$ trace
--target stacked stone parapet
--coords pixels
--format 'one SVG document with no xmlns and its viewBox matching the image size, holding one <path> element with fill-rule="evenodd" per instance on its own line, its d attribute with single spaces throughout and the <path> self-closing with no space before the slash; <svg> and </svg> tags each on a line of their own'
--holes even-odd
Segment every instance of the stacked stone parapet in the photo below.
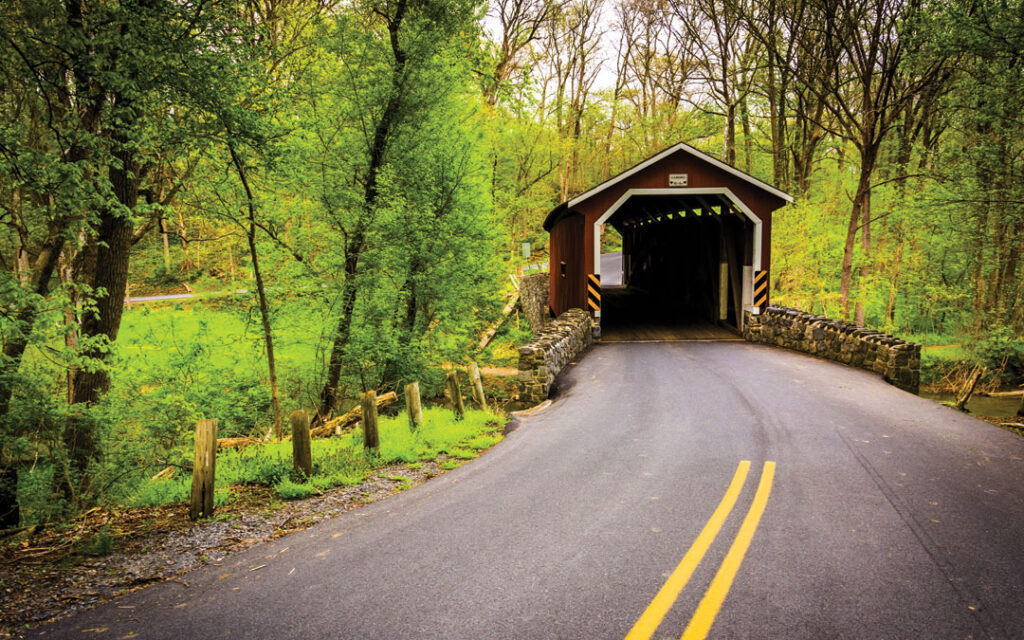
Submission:
<svg viewBox="0 0 1024 640">
<path fill-rule="evenodd" d="M 769 306 L 758 316 L 745 311 L 744 337 L 748 341 L 777 346 L 807 353 L 845 364 L 873 371 L 895 386 L 913 393 L 918 393 L 920 381 L 920 358 L 921 346 L 875 330 L 786 307 Z"/>
<path fill-rule="evenodd" d="M 549 320 L 548 307 L 549 292 L 550 286 L 549 275 L 546 271 L 542 273 L 531 273 L 523 275 L 520 281 L 520 303 L 531 330 L 536 336 Z"/>
<path fill-rule="evenodd" d="M 533 341 L 519 348 L 518 383 L 520 401 L 532 403 L 539 403 L 547 398 L 556 376 L 566 365 L 573 361 L 593 343 L 593 327 L 590 315 L 581 309 L 570 309 L 544 327 Z"/>
</svg>

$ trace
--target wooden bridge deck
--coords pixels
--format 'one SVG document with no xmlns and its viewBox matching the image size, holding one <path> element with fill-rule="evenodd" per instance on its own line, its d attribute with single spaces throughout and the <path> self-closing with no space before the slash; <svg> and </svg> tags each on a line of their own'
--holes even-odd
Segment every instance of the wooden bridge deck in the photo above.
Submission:
<svg viewBox="0 0 1024 640">
<path fill-rule="evenodd" d="M 709 323 L 691 322 L 693 323 L 675 324 L 641 323 L 606 328 L 602 327 L 601 342 L 652 342 L 728 340 L 742 341 L 742 337 L 729 329 Z"/>
<path fill-rule="evenodd" d="M 741 336 L 734 330 L 688 314 L 683 310 L 669 307 L 653 299 L 647 293 L 624 287 L 602 287 L 602 342 L 656 342 L 742 340 Z"/>
</svg>

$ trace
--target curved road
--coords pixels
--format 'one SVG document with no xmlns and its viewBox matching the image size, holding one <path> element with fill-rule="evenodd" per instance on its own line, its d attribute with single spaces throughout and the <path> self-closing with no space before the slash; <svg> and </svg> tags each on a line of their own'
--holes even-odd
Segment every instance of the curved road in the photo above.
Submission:
<svg viewBox="0 0 1024 640">
<path fill-rule="evenodd" d="M 1024 638 L 1024 439 L 896 389 L 869 373 L 794 353 L 743 342 L 599 345 L 560 379 L 561 391 L 551 407 L 524 421 L 509 437 L 480 459 L 415 489 L 230 558 L 227 563 L 188 575 L 188 584 L 164 583 L 32 633 L 47 637 L 390 639 L 465 638 L 469 639 L 624 638 L 656 600 L 663 605 L 631 637 L 674 638 L 710 626 L 711 638 Z"/>
</svg>

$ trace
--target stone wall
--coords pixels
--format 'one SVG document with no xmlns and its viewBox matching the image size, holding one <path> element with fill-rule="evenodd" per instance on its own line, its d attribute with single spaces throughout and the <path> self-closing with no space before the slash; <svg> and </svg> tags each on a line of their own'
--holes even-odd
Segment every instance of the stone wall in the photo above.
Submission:
<svg viewBox="0 0 1024 640">
<path fill-rule="evenodd" d="M 570 309 L 543 328 L 534 340 L 519 349 L 518 381 L 519 397 L 521 401 L 535 404 L 547 399 L 551 386 L 559 372 L 590 346 L 593 340 L 592 333 L 592 321 L 588 313 L 580 309 Z"/>
<path fill-rule="evenodd" d="M 800 351 L 881 374 L 886 381 L 897 387 L 916 394 L 919 390 L 920 372 L 920 345 L 904 341 L 887 334 L 844 322 L 829 319 L 790 308 L 770 306 L 758 316 L 745 312 L 744 338 L 749 341 L 778 346 Z"/>
<path fill-rule="evenodd" d="M 520 303 L 528 324 L 536 336 L 549 320 L 548 306 L 550 282 L 548 272 L 524 274 L 520 280 Z"/>
</svg>

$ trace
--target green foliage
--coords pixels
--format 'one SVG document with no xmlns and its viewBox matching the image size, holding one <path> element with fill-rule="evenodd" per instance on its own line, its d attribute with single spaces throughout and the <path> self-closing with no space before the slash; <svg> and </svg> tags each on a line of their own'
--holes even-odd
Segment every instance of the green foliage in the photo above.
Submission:
<svg viewBox="0 0 1024 640">
<path fill-rule="evenodd" d="M 414 434 L 409 430 L 407 415 L 381 417 L 379 424 L 381 447 L 377 455 L 370 458 L 363 453 L 361 432 L 351 432 L 339 437 L 312 440 L 313 475 L 307 478 L 293 468 L 292 461 L 292 446 L 290 442 L 269 442 L 236 449 L 221 450 L 217 455 L 215 506 L 222 506 L 233 501 L 235 496 L 230 487 L 234 485 L 252 484 L 273 487 L 282 499 L 299 499 L 339 486 L 348 486 L 361 484 L 374 468 L 403 461 L 416 469 L 423 460 L 433 460 L 442 454 L 465 460 L 474 458 L 501 440 L 500 426 L 502 419 L 488 412 L 467 409 L 465 420 L 455 421 L 450 411 L 430 406 L 424 410 L 424 423 Z M 190 493 L 190 474 L 182 473 L 168 480 L 140 478 L 134 494 L 124 502 L 130 506 L 152 506 L 185 501 Z"/>
<path fill-rule="evenodd" d="M 191 479 L 183 474 L 179 477 L 166 480 L 162 479 L 143 481 L 135 494 L 125 502 L 125 506 L 136 507 L 151 507 L 187 501 L 190 494 Z"/>
<path fill-rule="evenodd" d="M 18 475 L 18 501 L 21 508 L 21 520 L 23 525 L 32 525 L 58 521 L 66 515 L 69 506 L 63 496 L 55 490 L 54 475 L 55 470 L 52 464 L 42 463 L 21 471 Z"/>
<path fill-rule="evenodd" d="M 79 553 L 86 556 L 103 557 L 111 555 L 114 550 L 114 541 L 108 532 L 105 527 L 85 540 L 80 540 L 78 544 Z"/>
<path fill-rule="evenodd" d="M 970 351 L 974 357 L 974 361 L 988 368 L 990 372 L 998 376 L 1002 382 L 1010 382 L 1024 378 L 1024 336 L 1014 334 L 1009 327 L 997 327 L 986 334 L 970 346 Z"/>
<path fill-rule="evenodd" d="M 302 499 L 321 492 L 317 489 L 312 482 L 298 483 L 286 478 L 274 485 L 274 489 L 281 498 L 287 500 Z"/>
<path fill-rule="evenodd" d="M 555 205 L 680 139 L 718 157 L 728 157 L 726 113 L 740 114 L 733 124 L 738 168 L 797 193 L 797 201 L 773 215 L 772 301 L 841 318 L 841 267 L 863 155 L 838 132 L 843 122 L 870 114 L 844 113 L 826 86 L 808 85 L 834 77 L 855 79 L 846 62 L 823 59 L 829 47 L 801 42 L 806 33 L 826 35 L 818 2 L 770 43 L 749 41 L 742 21 L 764 19 L 756 2 L 734 15 L 745 53 L 726 65 L 737 95 L 727 111 L 714 93 L 687 93 L 693 78 L 673 78 L 670 69 L 682 69 L 670 27 L 656 9 L 636 23 L 637 39 L 606 67 L 621 70 L 614 87 L 576 85 L 596 68 L 565 73 L 575 2 L 560 8 L 535 39 L 510 52 L 481 32 L 482 6 L 472 0 L 354 1 L 325 10 L 321 3 L 286 3 L 267 14 L 235 0 L 129 3 L 86 0 L 80 24 L 51 0 L 0 2 L 0 227 L 0 465 L 33 461 L 18 487 L 26 522 L 54 521 L 91 502 L 152 506 L 185 499 L 187 472 L 166 481 L 148 478 L 169 464 L 188 469 L 195 420 L 216 416 L 221 436 L 263 436 L 273 423 L 267 354 L 254 289 L 248 231 L 265 280 L 282 402 L 288 408 L 317 401 L 326 386 L 351 407 L 359 392 L 419 380 L 426 396 L 439 392 L 445 363 L 477 361 L 514 367 L 517 346 L 531 337 L 525 323 L 506 322 L 484 353 L 474 353 L 481 330 L 497 318 L 524 240 L 543 261 L 549 239 L 540 222 Z M 904 57 L 891 86 L 917 88 L 882 127 L 871 192 L 871 248 L 854 243 L 851 294 L 867 324 L 932 345 L 967 345 L 923 352 L 924 380 L 941 380 L 964 361 L 983 363 L 1010 383 L 1024 378 L 1020 336 L 1024 334 L 1024 93 L 1020 2 L 928 1 L 885 26 Z M 230 500 L 233 482 L 284 487 L 282 495 L 359 482 L 378 464 L 469 457 L 498 438 L 478 416 L 458 424 L 432 408 L 422 429 L 411 435 L 402 419 L 383 418 L 377 457 L 363 454 L 359 433 L 315 443 L 313 477 L 296 477 L 287 446 L 267 445 L 222 454 L 218 500 Z M 95 251 L 112 247 L 104 228 L 131 221 L 130 294 L 201 292 L 202 299 L 131 307 L 102 332 L 83 324 L 115 290 L 97 284 Z M 68 404 L 69 373 L 105 371 L 110 390 L 77 406 Z M 97 447 L 81 462 L 65 447 L 71 432 L 94 437 Z M 610 225 L 601 240 L 604 251 L 619 249 L 622 239 Z M 842 27 L 862 32 L 867 13 L 843 16 Z M 252 197 L 242 187 L 229 147 L 245 167 Z M 342 365 L 335 385 L 329 365 L 335 345 Z M 713 71 L 716 60 L 692 61 Z"/>
</svg>

